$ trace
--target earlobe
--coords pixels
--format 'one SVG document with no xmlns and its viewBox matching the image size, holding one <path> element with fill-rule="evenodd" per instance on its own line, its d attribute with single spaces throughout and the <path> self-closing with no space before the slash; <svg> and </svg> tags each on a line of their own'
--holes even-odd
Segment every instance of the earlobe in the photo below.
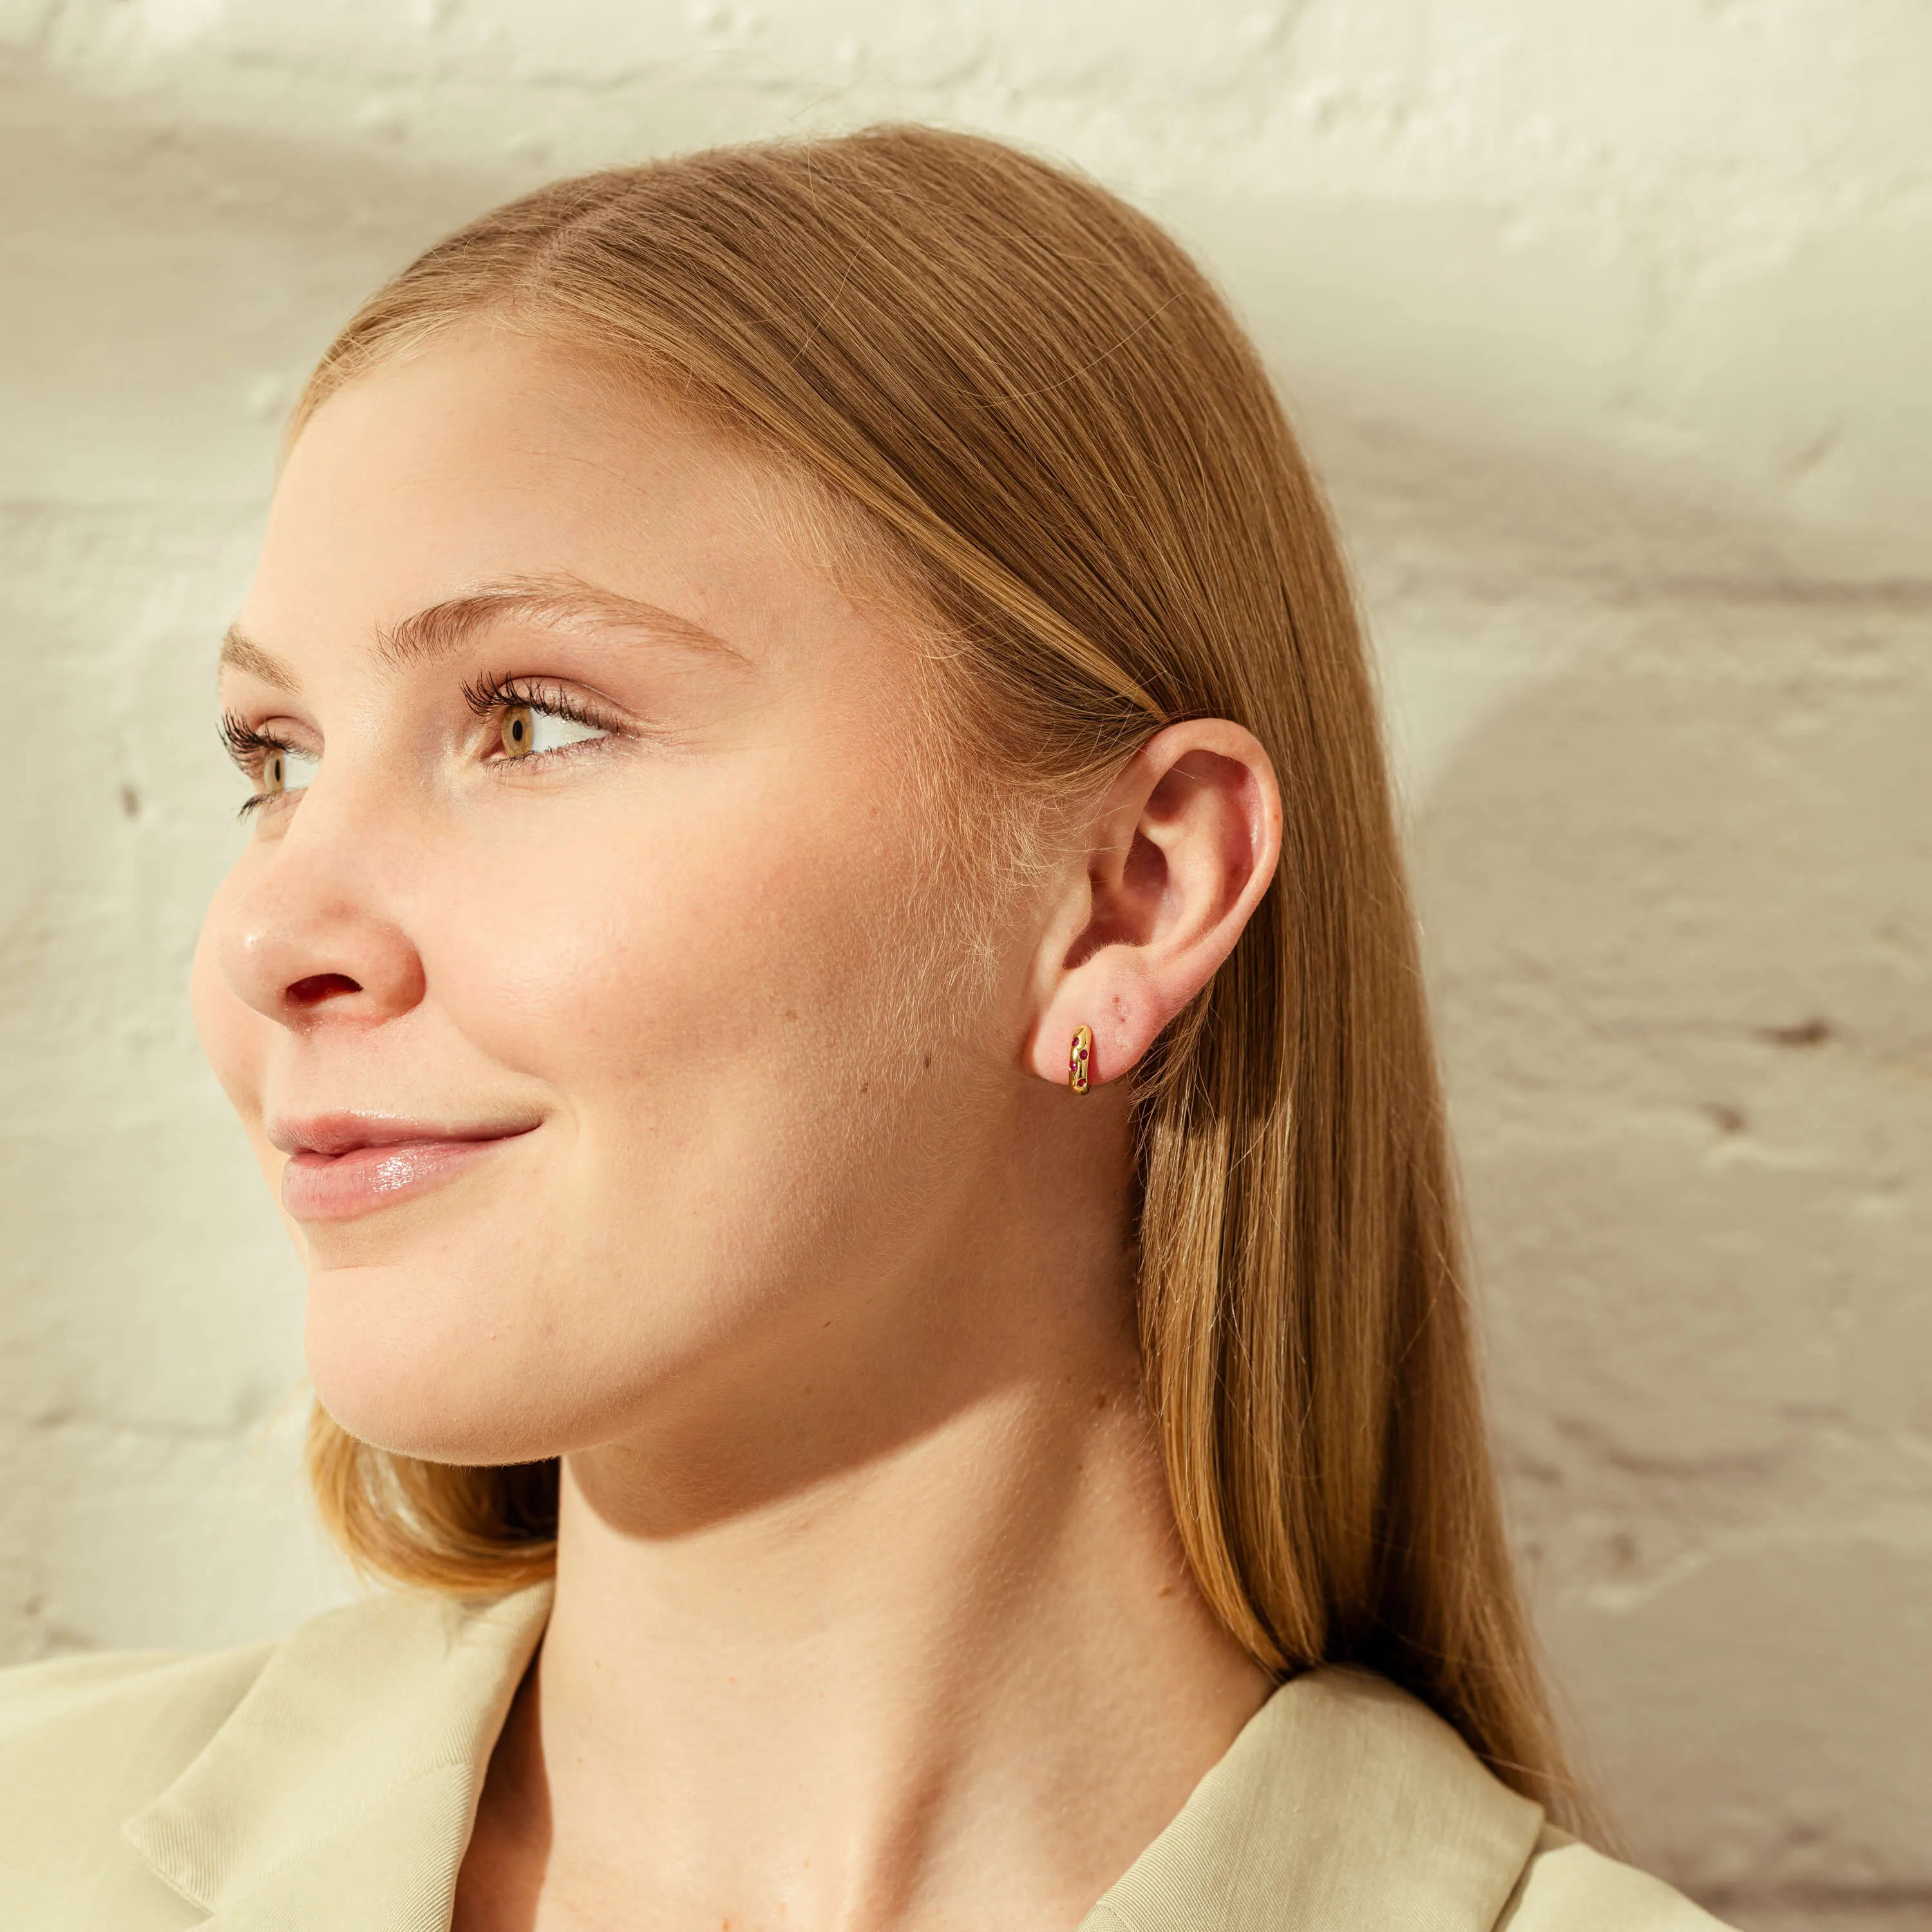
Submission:
<svg viewBox="0 0 1932 1932">
<path fill-rule="evenodd" d="M 1191 720 L 1159 732 L 1128 762 L 1094 817 L 1081 878 L 1070 878 L 1060 920 L 1042 945 L 1039 1008 L 1025 1056 L 1030 1071 L 1080 1093 L 1131 1072 L 1167 1024 L 1200 992 L 1233 948 L 1273 878 L 1281 842 L 1281 804 L 1271 760 L 1251 732 L 1225 719 Z M 1086 1051 L 1075 1066 L 1082 1033 Z"/>
</svg>

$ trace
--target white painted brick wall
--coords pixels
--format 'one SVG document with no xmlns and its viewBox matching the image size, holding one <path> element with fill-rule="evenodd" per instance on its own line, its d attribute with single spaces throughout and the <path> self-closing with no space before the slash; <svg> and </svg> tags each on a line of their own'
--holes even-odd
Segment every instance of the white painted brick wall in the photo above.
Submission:
<svg viewBox="0 0 1932 1932">
<path fill-rule="evenodd" d="M 566 170 L 710 141 L 910 116 L 986 128 L 1080 160 L 1179 228 L 1228 286 L 1260 337 L 1332 483 L 1383 655 L 1480 1257 L 1496 1411 L 1514 1506 L 1558 1676 L 1638 1855 L 1763 1932 L 1932 1926 L 1932 784 L 1931 13 L 1913 0 L 944 0 L 671 4 L 670 0 L 0 0 L 0 602 L 8 716 L 0 927 L 0 1657 L 88 1645 L 208 1644 L 273 1630 L 344 1586 L 306 1522 L 294 1472 L 298 1321 L 294 1270 L 188 1030 L 182 982 L 200 904 L 231 850 L 230 789 L 212 742 L 206 662 L 248 572 L 278 418 L 309 360 L 362 292 L 428 238 L 511 190 Z"/>
</svg>

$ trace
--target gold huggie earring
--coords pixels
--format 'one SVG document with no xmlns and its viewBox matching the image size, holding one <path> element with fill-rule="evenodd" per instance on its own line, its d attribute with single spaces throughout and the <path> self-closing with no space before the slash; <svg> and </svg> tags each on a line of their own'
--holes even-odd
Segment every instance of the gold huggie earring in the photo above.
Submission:
<svg viewBox="0 0 1932 1932">
<path fill-rule="evenodd" d="M 1083 1024 L 1076 1029 L 1070 1046 L 1069 1064 L 1069 1088 L 1074 1094 L 1084 1094 L 1088 1090 L 1088 1073 L 1093 1039 L 1089 1028 Z"/>
</svg>

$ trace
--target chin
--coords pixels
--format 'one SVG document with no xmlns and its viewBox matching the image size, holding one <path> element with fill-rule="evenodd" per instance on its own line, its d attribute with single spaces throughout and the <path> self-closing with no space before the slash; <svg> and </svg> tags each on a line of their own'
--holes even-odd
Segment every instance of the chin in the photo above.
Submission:
<svg viewBox="0 0 1932 1932">
<path fill-rule="evenodd" d="M 488 1295 L 466 1292 L 455 1306 L 447 1277 L 440 1281 L 412 1267 L 368 1266 L 310 1270 L 307 1300 L 304 1346 L 310 1381 L 321 1404 L 343 1429 L 371 1446 L 426 1461 L 481 1466 L 541 1460 L 561 1452 L 586 1425 L 578 1405 L 546 1399 L 568 1381 L 532 1359 L 518 1320 L 491 1318 Z"/>
</svg>

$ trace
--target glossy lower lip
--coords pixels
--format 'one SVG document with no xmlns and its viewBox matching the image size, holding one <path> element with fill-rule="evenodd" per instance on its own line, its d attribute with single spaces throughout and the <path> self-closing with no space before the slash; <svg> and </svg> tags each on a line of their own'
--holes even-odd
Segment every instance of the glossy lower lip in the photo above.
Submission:
<svg viewBox="0 0 1932 1932">
<path fill-rule="evenodd" d="M 304 1150 L 290 1155 L 282 1174 L 282 1205 L 295 1220 L 304 1222 L 341 1221 L 356 1218 L 424 1195 L 488 1160 L 494 1153 L 522 1136 L 520 1131 L 488 1138 L 419 1138 L 361 1147 L 332 1155 Z"/>
</svg>

